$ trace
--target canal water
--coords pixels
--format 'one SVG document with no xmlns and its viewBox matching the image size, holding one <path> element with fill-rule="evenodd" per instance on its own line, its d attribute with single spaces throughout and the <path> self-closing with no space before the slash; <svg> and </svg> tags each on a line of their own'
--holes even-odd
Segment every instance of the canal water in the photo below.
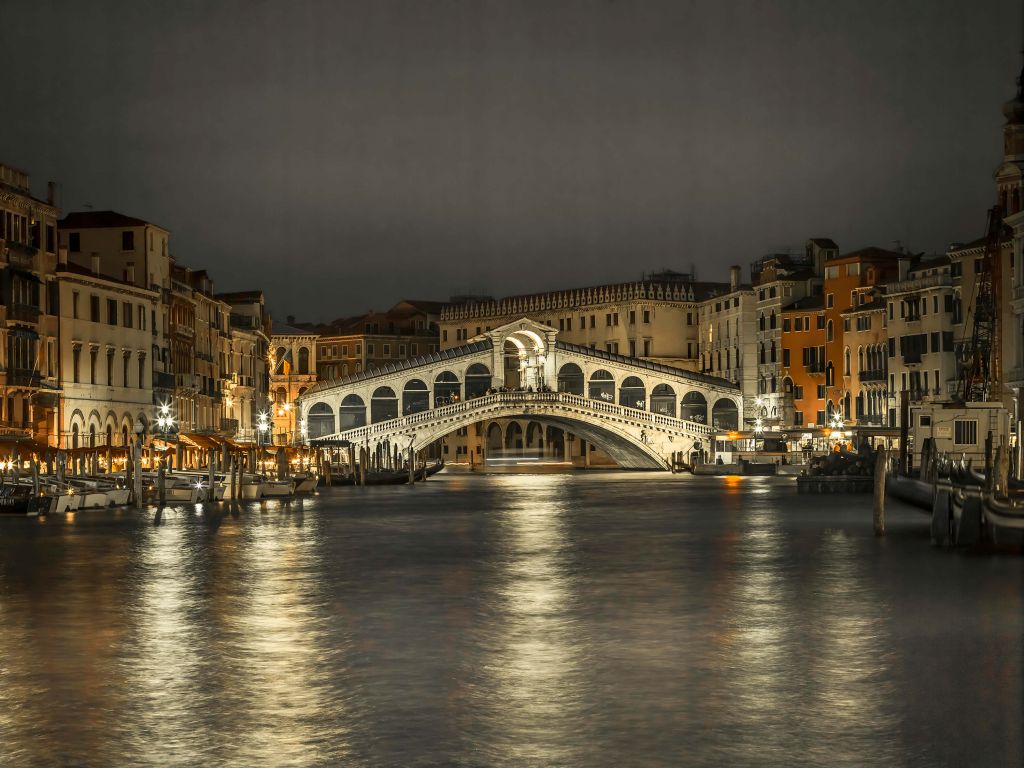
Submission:
<svg viewBox="0 0 1024 768">
<path fill-rule="evenodd" d="M 100 512 L 46 520 L 0 519 L 0 765 L 7 766 L 799 766 L 1018 766 L 1024 764 L 1024 558 L 938 551 L 929 546 L 926 516 L 893 502 L 884 540 L 872 536 L 869 497 L 799 497 L 790 481 L 619 473 L 478 476 L 441 474 L 416 487 L 335 488 L 305 502 L 252 504 L 226 515 L 207 507 L 174 509 L 155 527 L 150 513 Z"/>
</svg>

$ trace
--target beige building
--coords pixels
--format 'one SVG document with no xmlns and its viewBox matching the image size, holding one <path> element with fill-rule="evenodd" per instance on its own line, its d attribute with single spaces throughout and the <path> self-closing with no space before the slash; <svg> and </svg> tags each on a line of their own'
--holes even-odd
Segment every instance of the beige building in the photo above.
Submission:
<svg viewBox="0 0 1024 768">
<path fill-rule="evenodd" d="M 161 292 L 136 286 L 117 277 L 108 276 L 62 260 L 57 272 L 60 307 L 60 385 L 63 392 L 61 415 L 60 444 L 62 448 L 126 446 L 134 437 L 135 420 L 147 423 L 153 418 L 152 367 L 148 358 L 152 353 L 152 321 L 161 301 Z"/>
<path fill-rule="evenodd" d="M 255 442 L 260 438 L 257 428 L 260 413 L 270 414 L 269 387 L 269 341 L 271 333 L 271 322 L 261 290 L 216 294 L 229 308 L 230 350 L 227 354 L 226 367 L 222 372 L 224 383 L 223 392 L 226 432 L 235 429 L 234 436 L 241 441 Z"/>
<path fill-rule="evenodd" d="M 54 278 L 57 249 L 57 210 L 54 206 L 52 185 L 45 202 L 31 195 L 28 174 L 5 165 L 0 165 L 0 288 L 3 305 L 0 309 L 0 429 L 31 436 L 43 443 L 56 444 L 60 426 L 57 354 L 57 299 Z"/>
<path fill-rule="evenodd" d="M 171 265 L 168 230 L 149 222 L 112 211 L 82 211 L 70 213 L 59 222 L 60 247 L 67 250 L 67 265 L 95 275 L 103 275 L 125 285 L 159 293 L 162 299 L 152 310 L 145 326 L 149 329 L 149 353 L 147 357 L 150 368 L 151 406 L 171 402 L 175 391 L 168 335 L 170 302 L 165 299 L 171 289 Z"/>
<path fill-rule="evenodd" d="M 744 400 L 743 412 L 753 418 L 760 417 L 762 410 L 758 388 L 757 337 L 757 297 L 752 286 L 740 284 L 741 268 L 733 265 L 730 269 L 730 281 L 728 289 L 702 302 L 699 308 L 700 372 L 728 380 L 740 386 Z"/>
</svg>

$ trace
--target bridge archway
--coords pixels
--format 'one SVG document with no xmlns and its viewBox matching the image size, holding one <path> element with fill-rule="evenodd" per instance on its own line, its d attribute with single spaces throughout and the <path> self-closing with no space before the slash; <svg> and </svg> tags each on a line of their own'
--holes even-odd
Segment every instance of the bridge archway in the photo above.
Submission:
<svg viewBox="0 0 1024 768">
<path fill-rule="evenodd" d="M 496 423 L 491 423 L 487 429 L 487 447 L 488 453 L 502 450 L 504 440 L 500 424 Z"/>
<path fill-rule="evenodd" d="M 371 398 L 371 423 L 375 423 L 390 420 L 398 417 L 398 399 L 393 389 L 387 386 L 383 386 L 375 389 Z"/>
<path fill-rule="evenodd" d="M 738 418 L 738 409 L 736 403 L 732 400 L 728 398 L 719 398 L 715 403 L 712 409 L 712 415 L 713 425 L 716 429 L 729 430 L 737 430 L 739 425 Z"/>
<path fill-rule="evenodd" d="M 576 363 L 566 363 L 559 369 L 557 381 L 557 391 L 570 393 L 580 395 L 584 395 L 584 388 L 585 378 L 582 370 Z"/>
<path fill-rule="evenodd" d="M 403 415 L 408 415 L 425 411 L 429 409 L 429 392 L 426 384 L 420 379 L 411 379 L 405 383 L 403 391 L 402 402 L 402 411 Z"/>
<path fill-rule="evenodd" d="M 524 446 L 523 437 L 523 431 L 518 421 L 511 421 L 506 428 L 504 447 L 510 450 L 522 450 Z"/>
<path fill-rule="evenodd" d="M 614 378 L 608 370 L 602 369 L 598 369 L 591 374 L 589 384 L 588 393 L 589 399 L 597 399 L 609 402 L 615 402 L 615 383 Z"/>
<path fill-rule="evenodd" d="M 694 390 L 685 394 L 681 401 L 680 418 L 689 421 L 702 424 L 708 424 L 708 413 L 707 400 L 701 392 Z"/>
<path fill-rule="evenodd" d="M 325 402 L 319 402 L 311 407 L 306 418 L 307 424 L 307 432 L 309 439 L 317 438 L 335 433 L 335 415 L 333 410 L 329 404 Z"/>
<path fill-rule="evenodd" d="M 339 410 L 339 430 L 342 431 L 349 429 L 366 426 L 366 407 L 364 401 L 357 394 L 349 394 L 342 401 Z"/>
<path fill-rule="evenodd" d="M 446 370 L 440 373 L 435 377 L 434 386 L 434 398 L 435 406 L 449 404 L 453 402 L 458 402 L 461 398 L 461 384 L 459 378 L 454 372 Z"/>
<path fill-rule="evenodd" d="M 660 384 L 655 386 L 651 392 L 650 401 L 650 410 L 655 413 L 658 413 L 675 418 L 676 413 L 676 395 L 674 389 L 666 384 Z"/>
<path fill-rule="evenodd" d="M 465 376 L 465 395 L 467 399 L 481 396 L 487 393 L 492 387 L 492 378 L 490 370 L 484 365 L 480 363 L 474 363 L 467 368 Z"/>
<path fill-rule="evenodd" d="M 621 384 L 619 390 L 619 404 L 624 406 L 641 410 L 646 409 L 646 388 L 642 380 L 635 376 L 628 376 Z"/>
</svg>

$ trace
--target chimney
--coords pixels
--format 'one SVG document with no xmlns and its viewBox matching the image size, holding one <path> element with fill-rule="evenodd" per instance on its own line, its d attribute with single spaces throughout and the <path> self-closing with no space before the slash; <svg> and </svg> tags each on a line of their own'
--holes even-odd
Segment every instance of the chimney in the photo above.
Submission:
<svg viewBox="0 0 1024 768">
<path fill-rule="evenodd" d="M 899 281 L 903 281 L 907 279 L 911 262 L 911 258 L 910 254 L 902 254 L 898 260 L 898 277 Z"/>
<path fill-rule="evenodd" d="M 59 268 L 66 268 L 68 261 L 68 251 L 65 246 L 58 247 L 57 263 Z"/>
<path fill-rule="evenodd" d="M 134 285 L 136 280 L 135 273 L 135 262 L 127 262 L 126 266 L 125 275 L 125 281 L 130 284 Z"/>
<path fill-rule="evenodd" d="M 741 267 L 737 265 L 730 266 L 730 290 L 734 292 L 738 289 L 741 278 Z"/>
<path fill-rule="evenodd" d="M 47 196 L 46 201 L 49 205 L 53 206 L 55 202 L 55 195 L 56 183 L 53 181 L 47 181 Z"/>
<path fill-rule="evenodd" d="M 97 253 L 91 253 L 91 265 L 93 274 L 98 275 L 100 274 L 100 255 Z"/>
</svg>

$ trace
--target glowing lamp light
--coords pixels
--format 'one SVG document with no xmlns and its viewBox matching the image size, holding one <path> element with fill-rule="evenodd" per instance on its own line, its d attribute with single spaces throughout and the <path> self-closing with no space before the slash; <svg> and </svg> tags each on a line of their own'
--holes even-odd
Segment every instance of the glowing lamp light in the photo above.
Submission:
<svg viewBox="0 0 1024 768">
<path fill-rule="evenodd" d="M 756 419 L 754 423 L 754 430 L 755 434 L 762 434 L 764 431 L 764 427 L 763 423 L 761 419 Z"/>
</svg>

